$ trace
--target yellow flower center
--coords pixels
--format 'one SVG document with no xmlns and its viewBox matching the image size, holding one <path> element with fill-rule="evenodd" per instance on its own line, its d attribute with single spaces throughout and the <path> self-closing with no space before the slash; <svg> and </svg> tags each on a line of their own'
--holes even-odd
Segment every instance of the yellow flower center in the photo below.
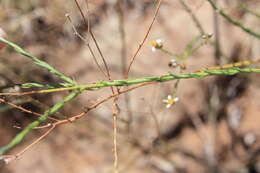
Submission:
<svg viewBox="0 0 260 173">
<path fill-rule="evenodd" d="M 155 40 L 154 39 L 151 43 L 151 45 L 157 49 L 159 49 L 163 47 L 163 44 Z"/>
<path fill-rule="evenodd" d="M 175 100 L 173 99 L 169 99 L 166 101 L 168 102 L 166 103 L 171 105 L 175 103 Z"/>
</svg>

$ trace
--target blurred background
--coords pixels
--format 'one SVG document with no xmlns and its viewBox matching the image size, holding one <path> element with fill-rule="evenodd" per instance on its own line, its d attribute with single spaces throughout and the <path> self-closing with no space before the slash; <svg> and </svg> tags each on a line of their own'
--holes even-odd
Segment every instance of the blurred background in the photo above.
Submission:
<svg viewBox="0 0 260 173">
<path fill-rule="evenodd" d="M 118 124 L 118 158 L 119 172 L 138 173 L 164 173 L 215 172 L 248 173 L 260 172 L 260 85 L 259 74 L 239 74 L 241 75 L 210 77 L 203 79 L 181 79 L 176 88 L 176 81 L 145 86 L 119 96 L 118 103 L 120 110 Z M 172 57 L 159 50 L 152 52 L 150 44 L 151 40 L 162 39 L 164 48 L 177 54 L 182 54 L 190 41 L 201 34 L 213 34 L 208 43 L 202 46 L 185 60 L 186 67 L 185 72 L 191 72 L 213 66 L 251 59 L 260 57 L 260 41 L 215 14 L 207 0 L 164 0 L 148 37 L 132 66 L 128 77 L 135 78 L 180 72 L 168 66 Z M 98 68 L 86 44 L 88 40 L 98 61 L 104 69 L 101 59 L 88 31 L 89 27 L 84 22 L 74 1 L 50 0 L 0 0 L 0 27 L 8 34 L 8 39 L 18 44 L 27 51 L 52 65 L 81 84 L 92 83 L 107 79 Z M 113 132 L 112 101 L 108 101 L 92 111 L 85 117 L 75 122 L 59 126 L 50 134 L 15 161 L 0 168 L 0 172 L 7 173 L 90 173 L 113 172 L 114 155 L 113 150 Z M 122 79 L 131 59 L 145 36 L 154 16 L 157 1 L 147 0 L 88 0 L 78 0 L 84 14 L 88 14 L 89 24 L 108 65 L 112 79 Z M 63 82 L 45 70 L 39 68 L 28 59 L 20 55 L 8 47 L 0 51 L 0 86 L 17 83 L 37 82 L 42 83 L 56 83 Z M 218 0 L 217 4 L 234 19 L 260 33 L 260 0 Z M 0 147 L 6 145 L 21 129 L 15 127 L 23 128 L 35 119 L 35 116 L 1 103 L 0 112 Z M 83 111 L 85 106 L 91 105 L 112 93 L 109 87 L 100 90 L 84 92 L 53 116 L 62 119 L 75 115 Z M 62 99 L 68 92 L 42 94 L 19 97 L 6 97 L 7 100 L 30 110 L 41 113 Z M 22 143 L 7 154 L 17 153 L 46 131 L 46 129 L 33 131 Z M 179 101 L 167 110 L 163 101 L 175 91 Z M 73 27 L 87 40 L 82 40 L 74 34 Z M 191 17 L 196 17 L 202 28 L 199 28 Z M 15 91 L 13 88 L 0 92 Z M 64 15 L 69 14 L 71 21 Z"/>
</svg>

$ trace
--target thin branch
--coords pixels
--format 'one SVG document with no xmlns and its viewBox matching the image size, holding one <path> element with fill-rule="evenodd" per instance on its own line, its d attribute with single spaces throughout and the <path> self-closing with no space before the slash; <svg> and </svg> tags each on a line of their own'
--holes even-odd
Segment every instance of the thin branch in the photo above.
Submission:
<svg viewBox="0 0 260 173">
<path fill-rule="evenodd" d="M 113 142 L 114 146 L 113 144 L 114 148 L 114 173 L 118 173 L 118 157 L 117 142 L 117 115 L 115 114 L 113 114 Z"/>
<path fill-rule="evenodd" d="M 115 6 L 118 16 L 119 22 L 118 29 L 120 34 L 121 48 L 121 55 L 122 71 L 122 75 L 123 77 L 125 73 L 126 75 L 127 65 L 127 50 L 126 35 L 124 27 L 125 22 L 124 21 L 124 10 L 122 6 L 123 1 L 119 0 L 117 0 Z M 128 110 L 131 110 L 131 98 L 129 94 L 127 92 L 124 96 L 125 105 L 127 110 L 127 118 L 128 116 L 127 125 L 127 130 L 129 133 L 131 129 L 131 125 L 133 118 L 132 112 Z"/>
<path fill-rule="evenodd" d="M 160 8 L 161 6 L 162 0 L 158 0 L 158 5 L 157 5 L 155 13 L 151 23 L 145 35 L 145 36 L 138 48 L 131 60 L 125 76 L 126 76 L 127 79 L 129 74 L 129 73 L 132 65 L 135 60 L 136 57 L 139 52 L 143 46 L 148 37 L 149 34 L 151 30 L 157 16 Z"/>
<path fill-rule="evenodd" d="M 11 161 L 15 159 L 26 151 L 32 146 L 37 143 L 42 139 L 48 135 L 56 126 L 64 124 L 73 122 L 81 118 L 85 115 L 90 111 L 105 102 L 113 98 L 115 98 L 122 94 L 130 91 L 143 86 L 148 85 L 153 83 L 143 83 L 138 85 L 137 85 L 122 91 L 119 93 L 114 94 L 109 96 L 94 104 L 88 107 L 87 110 L 81 113 L 64 120 L 60 120 L 54 123 L 48 123 L 47 125 L 43 126 L 42 127 L 42 128 L 46 128 L 51 126 L 51 128 L 40 137 L 31 144 L 24 149 L 22 151 L 15 155 L 4 155 L 0 157 L 4 158 L 5 157 Z M 33 122 L 24 130 L 20 133 L 6 146 L 0 149 L 0 155 L 4 154 L 4 153 L 12 148 L 22 141 L 26 136 L 29 133 L 27 129 L 27 133 L 25 134 L 26 129 L 33 124 L 35 124 L 35 122 Z M 68 102 L 70 100 L 68 99 L 73 99 L 72 95 L 69 95 L 70 97 L 71 98 L 67 97 Z M 114 132 L 115 134 L 117 133 L 115 132 Z"/>
<path fill-rule="evenodd" d="M 77 83 L 75 81 L 68 77 L 63 74 L 57 70 L 52 66 L 45 62 L 39 59 L 35 56 L 34 56 L 27 52 L 23 49 L 17 45 L 7 40 L 2 37 L 0 37 L 0 42 L 4 43 L 4 44 L 8 45 L 14 49 L 17 52 L 21 54 L 26 57 L 30 58 L 34 63 L 42 68 L 44 68 L 48 70 L 51 73 L 57 76 L 61 79 L 69 83 L 73 84 Z"/>
<path fill-rule="evenodd" d="M 205 32 L 197 17 L 195 15 L 190 8 L 185 2 L 184 0 L 179 0 L 181 4 L 182 4 L 184 8 L 191 17 L 193 21 L 198 29 L 201 35 L 204 35 L 205 33 Z"/>
<path fill-rule="evenodd" d="M 17 135 L 16 136 L 10 143 L 5 146 L 1 148 L 0 149 L 0 155 L 5 153 L 7 151 L 11 149 L 17 145 L 22 142 L 22 141 L 34 128 L 38 126 L 47 119 L 48 119 L 48 117 L 56 112 L 64 106 L 65 104 L 73 99 L 83 91 L 84 90 L 77 90 L 70 94 L 61 101 L 55 104 L 54 106 L 47 110 L 45 112 L 42 116 L 35 121 L 31 123 L 23 130 Z"/>
<path fill-rule="evenodd" d="M 217 7 L 217 5 L 212 1 L 214 0 L 207 0 L 211 5 L 213 9 L 223 17 L 229 22 L 234 25 L 240 28 L 244 31 L 257 38 L 260 39 L 260 33 L 258 33 L 245 26 L 239 22 L 234 20 L 234 19 L 231 18 L 228 14 L 224 13 L 225 12 Z"/>
<path fill-rule="evenodd" d="M 178 79 L 202 78 L 208 77 L 208 76 L 229 75 L 234 75 L 242 73 L 260 73 L 260 68 L 242 68 L 234 67 L 229 69 L 222 69 L 220 65 L 219 67 L 214 67 L 199 71 L 191 73 L 185 73 L 177 75 L 175 74 L 165 74 L 160 76 L 156 76 L 140 78 L 128 79 L 124 80 L 104 81 L 99 82 L 92 84 L 76 85 L 72 87 L 63 88 L 51 89 L 36 91 L 32 91 L 21 93 L 0 93 L 0 95 L 19 96 L 32 94 L 36 94 L 47 93 L 64 91 L 75 90 L 79 89 L 83 90 L 100 89 L 105 87 L 120 86 L 126 86 L 143 83 L 150 82 L 165 82 Z"/>
<path fill-rule="evenodd" d="M 88 28 L 88 32 L 90 33 L 91 37 L 93 40 L 98 51 L 100 55 L 104 65 L 105 65 L 106 72 L 109 80 L 111 80 L 111 76 L 110 73 L 109 68 L 102 52 L 94 35 L 92 31 L 90 26 L 88 25 L 89 23 L 87 19 L 86 19 L 84 14 L 77 0 L 74 0 L 76 4 L 77 8 L 78 8 L 81 15 L 85 24 Z M 110 88 L 112 89 L 112 93 L 113 91 L 114 93 L 113 88 Z"/>
<path fill-rule="evenodd" d="M 148 83 L 144 83 L 138 84 L 136 85 L 121 91 L 120 93 L 116 93 L 109 96 L 97 102 L 92 105 L 87 107 L 85 111 L 79 114 L 73 116 L 67 119 L 58 121 L 52 124 L 56 126 L 59 125 L 73 122 L 81 118 L 85 115 L 92 110 L 96 108 L 103 103 L 108 101 L 109 100 L 113 98 L 115 98 L 122 94 L 129 92 L 133 90 L 147 85 L 154 84 L 154 82 L 150 82 Z"/>
<path fill-rule="evenodd" d="M 213 17 L 214 25 L 213 23 L 214 30 L 215 40 L 214 44 L 215 50 L 214 48 L 215 59 L 215 63 L 216 65 L 220 65 L 221 64 L 220 60 L 221 56 L 221 52 L 220 39 L 220 31 L 219 27 L 220 29 L 219 16 L 218 17 L 217 12 L 213 10 Z"/>
<path fill-rule="evenodd" d="M 56 126 L 53 125 L 53 126 L 42 135 L 39 137 L 29 145 L 27 146 L 21 151 L 14 156 L 17 158 L 19 157 L 24 153 L 34 145 L 38 143 L 45 137 L 49 134 L 50 134 L 51 130 L 52 132 Z"/>
<path fill-rule="evenodd" d="M 18 153 L 13 155 L 1 155 L 0 158 L 8 159 L 8 163 L 9 163 L 14 160 L 18 159 L 23 154 L 34 145 L 38 143 L 49 134 L 50 134 L 50 133 L 55 127 L 54 125 L 42 135 L 30 144 L 27 146 L 22 150 Z"/>
<path fill-rule="evenodd" d="M 93 58 L 95 63 L 100 71 L 102 72 L 105 77 L 107 77 L 107 75 L 103 70 L 99 63 L 98 62 L 93 50 L 92 47 L 91 47 L 89 42 L 78 32 L 71 19 L 69 14 L 67 12 L 66 16 L 71 24 L 72 25 L 72 29 L 73 29 L 75 35 L 79 37 L 77 38 L 80 38 L 87 46 L 88 47 Z M 88 28 L 89 30 L 89 27 Z"/>
<path fill-rule="evenodd" d="M 22 107 L 7 101 L 1 98 L 0 97 L 0 102 L 5 103 L 3 104 L 7 104 L 23 112 L 24 112 L 35 115 L 39 117 L 43 116 L 42 115 L 36 112 L 31 111 Z M 60 120 L 50 117 L 48 117 L 49 120 L 58 121 Z"/>
</svg>

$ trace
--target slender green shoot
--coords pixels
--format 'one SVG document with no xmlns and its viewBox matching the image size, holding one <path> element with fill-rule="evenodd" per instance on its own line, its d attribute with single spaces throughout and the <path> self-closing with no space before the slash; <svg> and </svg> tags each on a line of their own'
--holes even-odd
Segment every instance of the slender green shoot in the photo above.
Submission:
<svg viewBox="0 0 260 173">
<path fill-rule="evenodd" d="M 62 101 L 55 104 L 54 106 L 47 110 L 45 112 L 42 116 L 35 121 L 29 124 L 26 128 L 16 135 L 16 136 L 10 143 L 5 146 L 1 148 L 0 149 L 0 155 L 4 154 L 7 151 L 11 149 L 22 142 L 22 141 L 34 128 L 38 126 L 48 118 L 48 117 L 56 112 L 64 106 L 65 104 L 73 99 L 83 91 L 81 90 L 77 90 L 70 94 L 66 97 Z"/>
<path fill-rule="evenodd" d="M 240 28 L 244 31 L 257 38 L 260 39 L 260 33 L 258 33 L 247 27 L 240 23 L 241 22 L 236 21 L 233 19 L 227 14 L 222 10 L 218 8 L 216 4 L 212 1 L 214 0 L 208 0 L 208 1 L 211 5 L 213 9 L 223 17 L 229 22 L 234 25 Z"/>
<path fill-rule="evenodd" d="M 120 86 L 128 86 L 136 84 L 139 84 L 147 82 L 165 82 L 177 79 L 201 78 L 207 77 L 207 76 L 228 75 L 233 75 L 243 73 L 260 73 L 260 68 L 246 68 L 232 67 L 234 68 L 222 69 L 207 69 L 191 73 L 173 74 L 164 74 L 160 76 L 154 76 L 141 78 L 127 79 L 123 80 L 105 81 L 101 81 L 96 83 L 90 84 L 85 84 L 75 85 L 70 87 L 58 88 L 48 89 L 38 90 L 40 91 L 27 92 L 30 94 L 35 94 L 48 93 L 66 91 L 79 89 L 83 91 L 84 90 L 95 90 L 100 89 L 105 87 Z M 21 93 L 0 93 L 0 95 L 24 95 Z"/>
<path fill-rule="evenodd" d="M 11 47 L 17 52 L 29 58 L 37 65 L 48 70 L 51 73 L 57 76 L 61 79 L 69 83 L 73 84 L 77 83 L 75 81 L 68 77 L 63 74 L 57 70 L 52 66 L 45 62 L 41 60 L 27 52 L 19 46 L 16 44 L 5 39 L 1 37 L 0 38 L 0 42 L 1 42 Z"/>
</svg>

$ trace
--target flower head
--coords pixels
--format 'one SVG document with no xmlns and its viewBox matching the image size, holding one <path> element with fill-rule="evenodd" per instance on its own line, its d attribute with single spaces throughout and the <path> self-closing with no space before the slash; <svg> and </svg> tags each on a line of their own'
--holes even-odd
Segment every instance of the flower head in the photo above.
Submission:
<svg viewBox="0 0 260 173">
<path fill-rule="evenodd" d="M 163 46 L 163 41 L 159 39 L 155 40 L 154 39 L 151 43 L 152 47 L 152 51 L 155 52 L 157 48 L 158 49 L 161 49 Z"/>
<path fill-rule="evenodd" d="M 173 97 L 170 95 L 168 95 L 167 99 L 164 99 L 163 102 L 164 103 L 166 104 L 166 108 L 169 108 L 174 104 L 179 101 L 179 98 L 177 97 Z"/>
<path fill-rule="evenodd" d="M 179 64 L 177 60 L 175 59 L 171 59 L 169 63 L 168 64 L 169 67 L 175 68 L 175 67 L 179 66 Z"/>
</svg>

